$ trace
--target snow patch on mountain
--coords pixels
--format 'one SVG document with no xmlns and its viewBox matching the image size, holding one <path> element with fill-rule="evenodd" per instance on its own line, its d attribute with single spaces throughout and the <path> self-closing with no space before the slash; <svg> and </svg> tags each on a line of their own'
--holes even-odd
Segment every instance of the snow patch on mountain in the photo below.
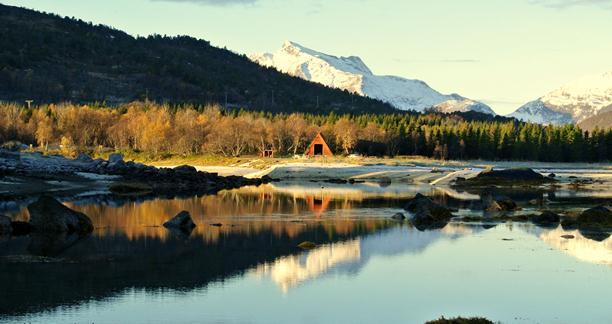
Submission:
<svg viewBox="0 0 612 324">
<path fill-rule="evenodd" d="M 433 107 L 433 110 L 444 113 L 473 111 L 483 113 L 495 115 L 495 113 L 490 107 L 483 103 L 468 99 L 462 97 L 457 95 L 450 95 L 458 98 L 445 101 Z"/>
<path fill-rule="evenodd" d="M 573 121 L 571 114 L 555 111 L 547 107 L 540 99 L 527 103 L 508 116 L 524 121 L 541 124 L 548 124 L 559 125 L 572 123 Z"/>
<path fill-rule="evenodd" d="M 275 53 L 254 54 L 249 56 L 251 60 L 264 66 L 273 67 L 282 72 L 331 87 L 346 90 L 361 95 L 377 99 L 389 103 L 399 109 L 421 111 L 432 109 L 444 112 L 464 111 L 471 110 L 495 114 L 488 105 L 455 95 L 444 95 L 433 89 L 422 81 L 393 76 L 381 76 L 373 74 L 361 59 L 355 56 L 343 57 L 338 57 L 315 51 L 293 42 L 288 41 Z"/>
<path fill-rule="evenodd" d="M 527 103 L 509 116 L 523 120 L 537 123 L 548 124 L 557 124 L 578 123 L 586 119 L 596 115 L 612 105 L 612 72 L 586 76 L 565 85 L 534 101 Z"/>
</svg>

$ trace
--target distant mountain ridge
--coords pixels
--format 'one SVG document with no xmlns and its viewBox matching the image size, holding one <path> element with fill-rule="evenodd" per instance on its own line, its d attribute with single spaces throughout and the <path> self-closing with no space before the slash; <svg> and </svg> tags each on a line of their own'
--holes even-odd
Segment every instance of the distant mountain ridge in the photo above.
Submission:
<svg viewBox="0 0 612 324">
<path fill-rule="evenodd" d="M 275 112 L 346 113 L 389 113 L 398 111 L 391 106 L 375 99 L 356 96 L 348 92 L 330 88 L 281 73 L 273 69 L 263 67 L 251 61 L 245 56 L 212 46 L 206 41 L 185 36 L 175 37 L 164 37 L 157 35 L 146 37 L 133 37 L 119 30 L 78 20 L 0 4 L 0 100 L 22 102 L 31 98 L 37 103 L 51 103 L 65 101 L 76 103 L 104 102 L 108 104 L 118 104 L 147 98 L 159 102 L 174 104 L 192 103 L 196 104 L 220 103 L 231 108 L 243 108 Z"/>
<path fill-rule="evenodd" d="M 586 119 L 582 121 L 578 124 L 581 129 L 591 131 L 595 130 L 596 128 L 603 129 L 608 129 L 612 128 L 612 109 L 608 111 L 601 112 L 594 116 Z"/>
<path fill-rule="evenodd" d="M 264 66 L 273 67 L 282 72 L 331 87 L 345 90 L 386 102 L 399 109 L 422 112 L 426 110 L 431 110 L 448 113 L 455 112 L 475 111 L 495 115 L 494 111 L 488 106 L 482 103 L 468 99 L 456 94 L 444 95 L 428 86 L 425 82 L 396 76 L 383 76 L 375 75 L 360 58 L 355 56 L 343 57 L 338 57 L 313 50 L 291 41 L 286 41 L 276 53 L 251 54 L 250 59 Z"/>
<path fill-rule="evenodd" d="M 538 99 L 524 105 L 508 116 L 525 121 L 546 124 L 576 124 L 596 116 L 607 111 L 612 110 L 612 72 L 586 76 L 565 85 L 549 93 Z"/>
</svg>

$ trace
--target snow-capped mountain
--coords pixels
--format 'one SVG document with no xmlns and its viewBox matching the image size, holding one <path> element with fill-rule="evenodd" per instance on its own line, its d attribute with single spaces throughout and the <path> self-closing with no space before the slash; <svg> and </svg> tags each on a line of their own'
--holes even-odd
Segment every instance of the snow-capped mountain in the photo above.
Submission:
<svg viewBox="0 0 612 324">
<path fill-rule="evenodd" d="M 296 43 L 287 41 L 276 53 L 255 54 L 248 56 L 251 60 L 265 66 L 273 67 L 282 72 L 331 87 L 342 89 L 389 103 L 399 109 L 421 111 L 432 109 L 444 112 L 465 111 L 472 110 L 491 114 L 495 114 L 491 108 L 484 104 L 456 95 L 444 95 L 428 86 L 425 82 L 394 76 L 381 76 L 373 74 L 361 59 L 355 56 L 343 57 L 338 57 L 318 52 L 307 48 Z"/>
<path fill-rule="evenodd" d="M 495 115 L 495 113 L 490 107 L 483 103 L 462 97 L 456 94 L 449 95 L 456 99 L 450 99 L 434 106 L 433 109 L 434 110 L 445 113 L 458 112 L 463 112 L 472 111 Z"/>
<path fill-rule="evenodd" d="M 557 124 L 578 123 L 599 113 L 612 108 L 612 72 L 607 72 L 602 74 L 586 76 L 557 89 L 534 101 L 525 104 L 509 116 L 526 121 L 545 124 Z"/>
</svg>

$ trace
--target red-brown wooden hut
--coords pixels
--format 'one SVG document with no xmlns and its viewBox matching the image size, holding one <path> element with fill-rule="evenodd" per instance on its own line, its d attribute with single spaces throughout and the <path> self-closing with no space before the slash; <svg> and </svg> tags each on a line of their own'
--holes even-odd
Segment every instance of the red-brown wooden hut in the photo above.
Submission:
<svg viewBox="0 0 612 324">
<path fill-rule="evenodd" d="M 332 152 L 321 133 L 318 133 L 313 140 L 305 153 L 305 155 L 310 157 L 315 156 L 333 156 Z"/>
</svg>

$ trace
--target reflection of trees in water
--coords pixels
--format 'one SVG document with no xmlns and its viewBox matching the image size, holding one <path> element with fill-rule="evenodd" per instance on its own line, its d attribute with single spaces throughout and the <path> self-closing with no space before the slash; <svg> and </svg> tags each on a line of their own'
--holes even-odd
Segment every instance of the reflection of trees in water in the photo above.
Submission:
<svg viewBox="0 0 612 324">
<path fill-rule="evenodd" d="M 161 237 L 146 235 L 130 237 L 120 232 L 93 235 L 64 249 L 57 249 L 61 263 L 0 262 L 0 301 L 0 314 L 20 314 L 44 310 L 62 305 L 74 305 L 81 302 L 109 297 L 128 288 L 147 289 L 192 289 L 206 286 L 209 282 L 221 280 L 238 275 L 262 263 L 271 262 L 277 258 L 299 252 L 296 246 L 303 241 L 312 241 L 321 244 L 351 240 L 394 226 L 395 223 L 384 220 L 345 220 L 346 230 L 335 230 L 337 226 L 328 222 L 315 222 L 300 224 L 278 221 L 266 224 L 258 224 L 256 229 L 240 226 L 225 230 L 219 229 L 212 241 L 208 235 L 193 235 L 189 238 L 171 235 Z M 0 256 L 26 253 L 30 241 L 28 237 L 2 242 Z M 300 226 L 300 230 L 295 233 L 279 229 L 283 226 Z M 54 242 L 51 247 L 55 248 L 58 243 Z"/>
<path fill-rule="evenodd" d="M 360 196 L 355 200 L 345 195 L 337 196 L 310 194 L 304 195 L 276 192 L 273 187 L 262 186 L 221 192 L 217 195 L 185 198 L 166 199 L 160 198 L 141 201 L 124 201 L 120 204 L 104 203 L 90 203 L 86 204 L 66 203 L 69 207 L 84 212 L 93 220 L 96 230 L 94 234 L 99 236 L 123 234 L 132 239 L 140 237 L 152 237 L 165 238 L 168 232 L 160 225 L 182 210 L 188 210 L 198 226 L 191 235 L 202 236 L 211 241 L 217 240 L 219 233 L 236 232 L 256 232 L 263 229 L 272 231 L 279 235 L 295 236 L 303 230 L 303 225 L 299 223 L 278 224 L 278 219 L 297 218 L 306 220 L 325 217 L 327 212 L 342 210 L 343 216 L 350 215 L 350 211 L 356 208 L 399 207 L 403 205 L 401 201 L 380 198 L 364 199 Z M 343 220 L 336 220 L 332 222 L 324 222 L 324 226 L 330 227 L 329 231 L 348 233 L 351 226 Z M 28 220 L 27 211 L 23 210 L 17 219 Z M 214 223 L 223 223 L 223 227 L 210 229 L 208 225 Z"/>
</svg>

